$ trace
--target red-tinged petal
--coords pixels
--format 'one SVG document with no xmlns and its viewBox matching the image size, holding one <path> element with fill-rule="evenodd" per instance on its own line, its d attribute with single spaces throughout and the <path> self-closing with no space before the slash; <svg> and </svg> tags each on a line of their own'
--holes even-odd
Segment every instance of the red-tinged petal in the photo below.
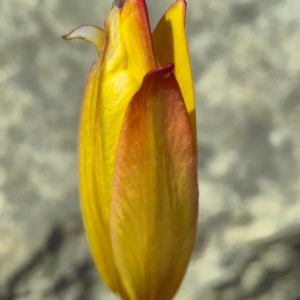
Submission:
<svg viewBox="0 0 300 300">
<path fill-rule="evenodd" d="M 175 63 L 175 75 L 180 87 L 190 118 L 195 138 L 196 138 L 195 102 L 194 97 L 194 91 L 192 74 L 189 56 L 185 27 L 186 4 L 185 0 L 177 0 L 168 10 L 159 22 L 153 33 L 154 52 L 161 66 L 170 63 Z"/>
<path fill-rule="evenodd" d="M 169 65 L 146 74 L 140 89 L 133 97 L 126 111 L 120 135 L 116 158 L 112 200 L 111 227 L 113 249 L 117 266 L 125 289 L 129 296 L 129 300 L 170 300 L 176 292 L 185 273 L 195 240 L 198 198 L 196 156 L 196 148 L 187 111 L 178 85 L 172 71 L 173 65 Z"/>
<path fill-rule="evenodd" d="M 105 214 L 105 210 L 101 207 L 102 187 L 98 186 L 96 176 L 102 176 L 102 171 L 96 167 L 95 160 L 95 135 L 100 134 L 95 131 L 96 117 L 96 109 L 98 101 L 98 90 L 100 75 L 100 63 L 96 62 L 92 67 L 89 76 L 85 93 L 81 116 L 79 147 L 79 169 L 80 191 L 81 205 L 84 223 L 90 246 L 96 265 L 105 283 L 116 293 L 122 294 L 122 288 L 118 272 L 116 268 L 112 250 L 109 223 Z M 96 146 L 101 148 L 101 144 Z"/>
</svg>

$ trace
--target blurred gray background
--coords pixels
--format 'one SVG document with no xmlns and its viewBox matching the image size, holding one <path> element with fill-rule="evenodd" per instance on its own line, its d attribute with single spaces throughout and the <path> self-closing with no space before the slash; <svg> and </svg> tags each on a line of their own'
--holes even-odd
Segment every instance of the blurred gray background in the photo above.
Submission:
<svg viewBox="0 0 300 300">
<path fill-rule="evenodd" d="M 300 300 L 300 294 L 300 113 L 300 0 L 188 0 L 187 30 L 194 76 L 197 103 L 200 189 L 201 194 L 199 228 L 196 248 L 187 275 L 175 300 Z M 116 299 L 101 283 L 90 256 L 83 230 L 78 203 L 77 178 L 77 157 L 76 153 L 78 120 L 84 86 L 89 67 L 96 58 L 96 52 L 90 44 L 78 41 L 65 42 L 60 37 L 81 24 L 103 25 L 104 18 L 111 6 L 112 0 L 0 0 L 0 269 L 0 300 L 77 300 Z M 172 1 L 168 0 L 147 0 L 153 26 Z"/>
</svg>

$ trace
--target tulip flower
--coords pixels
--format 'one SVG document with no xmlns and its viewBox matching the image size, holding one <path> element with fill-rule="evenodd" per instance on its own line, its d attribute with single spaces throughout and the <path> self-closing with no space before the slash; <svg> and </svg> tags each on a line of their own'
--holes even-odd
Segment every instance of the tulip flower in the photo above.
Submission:
<svg viewBox="0 0 300 300">
<path fill-rule="evenodd" d="M 86 87 L 81 116 L 79 147 L 79 170 L 81 206 L 85 228 L 93 257 L 98 270 L 107 286 L 123 300 L 168 300 L 173 298 L 185 274 L 195 241 L 198 206 L 197 163 L 194 92 L 185 31 L 185 0 L 177 0 L 168 10 L 151 33 L 145 0 L 123 0 L 120 5 L 112 8 L 105 20 L 105 30 L 91 26 L 82 26 L 63 37 L 70 40 L 78 38 L 92 42 L 97 48 L 99 56 L 91 68 Z"/>
</svg>

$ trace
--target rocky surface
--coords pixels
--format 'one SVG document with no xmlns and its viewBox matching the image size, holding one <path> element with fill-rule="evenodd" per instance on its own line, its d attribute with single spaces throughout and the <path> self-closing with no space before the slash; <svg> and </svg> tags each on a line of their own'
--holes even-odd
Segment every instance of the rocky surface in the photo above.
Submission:
<svg viewBox="0 0 300 300">
<path fill-rule="evenodd" d="M 176 299 L 227 300 L 300 300 L 300 292 L 300 90 L 299 86 L 300 70 L 300 0 L 189 0 L 187 26 L 197 99 L 200 187 L 201 198 L 198 240 L 195 252 L 186 277 Z M 103 285 L 98 277 L 90 256 L 83 231 L 78 204 L 76 165 L 77 125 L 84 83 L 89 67 L 96 56 L 95 50 L 85 42 L 66 43 L 59 37 L 80 24 L 95 24 L 101 26 L 112 1 L 48 0 L 1 0 L 0 5 L 0 129 L 1 133 L 0 154 L 0 300 L 27 300 L 52 299 L 77 300 L 116 299 Z M 149 1 L 149 9 L 154 25 L 171 1 Z"/>
</svg>

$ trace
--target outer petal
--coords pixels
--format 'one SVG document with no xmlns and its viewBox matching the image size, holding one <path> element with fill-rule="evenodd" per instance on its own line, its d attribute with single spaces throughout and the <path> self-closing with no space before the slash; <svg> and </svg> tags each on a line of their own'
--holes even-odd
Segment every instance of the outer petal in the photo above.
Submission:
<svg viewBox="0 0 300 300">
<path fill-rule="evenodd" d="M 105 189 L 99 185 L 103 176 L 101 165 L 95 163 L 100 159 L 96 155 L 102 152 L 102 146 L 101 139 L 98 139 L 99 133 L 98 128 L 100 120 L 97 111 L 100 102 L 99 95 L 99 86 L 101 69 L 102 49 L 107 37 L 106 32 L 99 28 L 92 26 L 82 26 L 77 28 L 67 35 L 63 37 L 68 40 L 77 39 L 83 39 L 93 43 L 96 47 L 100 56 L 99 61 L 95 62 L 91 68 L 87 84 L 82 108 L 80 129 L 79 148 L 79 170 L 81 206 L 83 215 L 83 219 L 91 250 L 97 267 L 105 283 L 116 293 L 121 295 L 126 299 L 115 263 L 111 244 L 111 240 L 109 224 L 108 209 L 102 208 L 103 202 L 107 199 L 103 196 Z"/>
<path fill-rule="evenodd" d="M 98 89 L 98 85 L 100 77 L 100 63 L 98 62 L 92 66 L 87 84 L 82 110 L 80 130 L 79 149 L 79 168 L 80 190 L 81 205 L 84 223 L 93 256 L 97 267 L 104 281 L 114 292 L 119 293 L 122 289 L 119 278 L 119 275 L 116 268 L 111 245 L 111 238 L 105 215 L 105 210 L 102 210 L 99 199 L 102 195 L 97 184 L 96 175 L 99 171 L 95 166 L 95 134 L 95 125 Z M 97 144 L 98 147 L 102 145 Z"/>
<path fill-rule="evenodd" d="M 176 292 L 184 275 L 193 248 L 196 228 L 198 191 L 197 184 L 196 149 L 190 123 L 184 102 L 174 75 L 170 72 L 174 65 L 170 65 L 147 73 L 140 89 L 134 96 L 127 109 L 121 131 L 117 153 L 114 178 L 112 206 L 111 225 L 113 248 L 117 266 L 125 288 L 131 300 L 169 300 Z"/>
<path fill-rule="evenodd" d="M 160 65 L 164 65 L 168 63 L 175 63 L 175 75 L 180 87 L 190 118 L 195 138 L 196 138 L 195 102 L 194 97 L 194 91 L 192 75 L 185 30 L 185 24 L 186 4 L 185 0 L 177 0 L 169 9 L 161 19 L 158 24 L 153 33 L 154 50 Z"/>
</svg>

